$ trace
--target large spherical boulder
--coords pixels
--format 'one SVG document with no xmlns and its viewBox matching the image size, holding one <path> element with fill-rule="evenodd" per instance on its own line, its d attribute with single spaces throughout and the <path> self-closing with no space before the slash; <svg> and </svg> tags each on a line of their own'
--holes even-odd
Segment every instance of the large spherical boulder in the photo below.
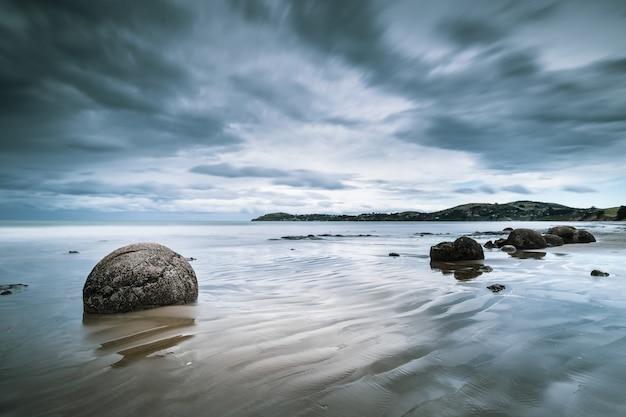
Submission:
<svg viewBox="0 0 626 417">
<path fill-rule="evenodd" d="M 197 299 L 198 291 L 197 280 L 193 269 L 185 258 L 166 247 L 155 243 L 138 243 L 119 248 L 102 259 L 93 269 L 86 280 L 83 290 L 84 312 L 89 313 L 119 313 L 145 309 L 168 305 L 189 303 Z"/>
<path fill-rule="evenodd" d="M 563 239 L 565 244 L 578 243 L 589 243 L 596 242 L 595 236 L 586 230 L 582 229 L 577 229 L 572 226 L 557 226 L 548 230 L 548 234 L 553 234 L 559 236 Z"/>
<path fill-rule="evenodd" d="M 547 243 L 541 234 L 531 229 L 520 228 L 512 231 L 507 239 L 507 244 L 514 246 L 518 249 L 542 249 L 547 247 Z"/>
<path fill-rule="evenodd" d="M 562 246 L 564 244 L 564 240 L 560 236 L 552 234 L 544 234 L 543 236 L 545 240 L 548 245 L 548 247 Z"/>
<path fill-rule="evenodd" d="M 453 242 L 443 242 L 431 247 L 430 252 L 431 261 L 441 262 L 456 261 L 479 260 L 485 259 L 483 249 L 479 243 L 473 239 L 464 236 L 457 239 Z"/>
</svg>

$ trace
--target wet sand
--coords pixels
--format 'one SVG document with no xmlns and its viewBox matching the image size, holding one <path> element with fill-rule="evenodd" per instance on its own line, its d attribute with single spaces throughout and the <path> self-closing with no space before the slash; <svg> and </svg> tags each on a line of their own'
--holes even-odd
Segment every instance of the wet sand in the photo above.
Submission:
<svg viewBox="0 0 626 417">
<path fill-rule="evenodd" d="M 0 299 L 0 407 L 6 416 L 118 416 L 122 415 L 291 416 L 615 416 L 626 415 L 626 283 L 626 223 L 587 225 L 599 240 L 597 244 L 565 246 L 514 256 L 495 250 L 486 250 L 484 263 L 459 269 L 431 266 L 427 255 L 431 244 L 476 231 L 497 231 L 520 222 L 476 223 L 382 223 L 228 224 L 137 226 L 35 225 L 3 226 L 0 238 L 0 283 L 23 282 L 30 287 Z M 80 290 L 92 266 L 112 249 L 136 240 L 155 240 L 197 260 L 191 262 L 199 279 L 200 297 L 195 305 L 169 307 L 120 315 L 83 315 Z M 285 235 L 341 234 L 353 237 L 326 236 L 321 240 L 272 240 Z M 496 295 L 485 287 L 497 282 L 507 287 Z M 606 279 L 589 276 L 595 268 L 611 273 Z M 549 223 L 533 223 L 525 227 L 548 228 Z M 495 236 L 475 236 L 482 244 Z"/>
</svg>

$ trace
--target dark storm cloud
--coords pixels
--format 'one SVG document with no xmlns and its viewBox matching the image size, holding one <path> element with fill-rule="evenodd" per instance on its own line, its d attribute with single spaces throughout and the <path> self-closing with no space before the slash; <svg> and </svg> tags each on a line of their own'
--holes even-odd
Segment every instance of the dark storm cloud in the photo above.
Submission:
<svg viewBox="0 0 626 417">
<path fill-rule="evenodd" d="M 205 114 L 181 113 L 171 104 L 181 97 L 190 95 L 194 88 L 192 76 L 186 67 L 164 51 L 183 40 L 194 23 L 193 11 L 168 1 L 155 1 L 150 3 L 117 1 L 93 3 L 79 1 L 39 2 L 6 1 L 1 4 L 3 12 L 0 21 L 0 84 L 3 90 L 0 106 L 3 137 L 0 146 L 5 164 L 11 164 L 12 155 L 18 154 L 23 162 L 72 165 L 89 160 L 132 157 L 138 151 L 143 156 L 164 154 L 195 143 L 207 145 L 229 145 L 237 141 L 226 129 L 220 114 Z"/>
<path fill-rule="evenodd" d="M 432 104 L 426 111 L 419 109 L 420 118 L 429 120 L 427 130 L 402 130 L 397 134 L 400 139 L 436 147 L 465 150 L 480 155 L 489 166 L 502 169 L 537 169 L 539 155 L 551 155 L 556 163 L 574 155 L 590 159 L 604 151 L 593 143 L 624 148 L 616 131 L 624 127 L 591 126 L 597 123 L 626 123 L 623 95 L 614 87 L 626 85 L 623 58 L 613 58 L 602 64 L 594 63 L 569 70 L 548 70 L 540 65 L 540 50 L 521 44 L 517 33 L 538 23 L 556 21 L 562 5 L 554 1 L 514 3 L 484 3 L 465 14 L 461 12 L 444 14 L 434 26 L 433 33 L 456 47 L 476 47 L 480 53 L 476 59 L 454 72 L 432 75 L 433 65 L 416 56 L 409 57 L 393 46 L 386 35 L 394 16 L 383 18 L 384 3 L 364 1 L 299 1 L 286 3 L 273 15 L 268 7 L 257 10 L 246 2 L 237 2 L 237 8 L 246 18 L 269 25 L 286 25 L 303 45 L 330 57 L 338 57 L 361 71 L 369 84 L 416 101 L 426 100 Z"/>
<path fill-rule="evenodd" d="M 416 3 L 357 0 L 232 0 L 224 2 L 128 1 L 87 2 L 66 0 L 57 2 L 0 0 L 0 188 L 7 193 L 31 192 L 54 196 L 107 195 L 158 197 L 159 179 L 166 172 L 183 176 L 172 181 L 186 182 L 192 161 L 185 165 L 179 159 L 198 156 L 227 163 L 195 166 L 191 172 L 225 178 L 263 178 L 268 185 L 335 190 L 349 188 L 368 172 L 347 176 L 307 169 L 286 170 L 271 166 L 240 166 L 233 151 L 244 148 L 246 161 L 255 161 L 255 147 L 272 143 L 280 153 L 282 141 L 320 140 L 320 150 L 337 135 L 365 139 L 382 134 L 389 144 L 421 152 L 424 146 L 475 154 L 485 168 L 501 173 L 547 171 L 615 161 L 626 152 L 626 52 L 621 41 L 626 35 L 624 29 L 610 29 L 612 48 L 596 54 L 586 41 L 603 46 L 594 36 L 605 32 L 601 13 L 586 20 L 590 35 L 571 35 L 572 14 L 585 3 L 546 1 L 520 2 L 434 2 L 426 8 Z M 443 187 L 458 194 L 530 193 L 534 184 L 503 187 L 454 182 Z M 408 184 L 364 184 L 400 195 L 414 195 L 424 199 L 447 197 L 418 187 Z M 338 136 L 344 158 L 369 158 L 358 146 Z M 590 9 L 618 14 L 626 12 L 623 2 L 594 2 Z M 408 104 L 392 116 L 385 108 L 387 99 Z M 344 96 L 370 99 L 366 112 Z M 581 55 L 564 64 L 559 60 L 571 50 Z M 575 183 L 561 190 L 573 193 L 585 189 Z M 554 50 L 565 49 L 562 55 L 548 54 L 550 41 Z M 117 185 L 106 174 L 118 169 Z M 118 178 L 127 171 L 130 180 L 126 186 Z M 320 158 L 311 145 L 312 158 Z M 186 194 L 164 191 L 169 196 Z"/>
<path fill-rule="evenodd" d="M 507 36 L 506 30 L 495 25 L 491 22 L 487 20 L 474 17 L 463 16 L 461 17 L 447 18 L 440 22 L 436 29 L 443 36 L 455 44 L 462 47 L 477 45 L 488 45 L 499 41 Z"/>
</svg>

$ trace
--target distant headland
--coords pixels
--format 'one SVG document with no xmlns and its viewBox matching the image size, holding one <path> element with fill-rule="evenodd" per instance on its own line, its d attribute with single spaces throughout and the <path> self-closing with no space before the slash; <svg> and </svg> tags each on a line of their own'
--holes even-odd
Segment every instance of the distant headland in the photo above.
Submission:
<svg viewBox="0 0 626 417">
<path fill-rule="evenodd" d="M 409 211 L 392 213 L 367 213 L 355 215 L 333 214 L 301 214 L 297 215 L 280 212 L 265 214 L 251 221 L 599 221 L 626 220 L 626 206 L 606 208 L 574 208 L 559 204 L 529 201 L 516 201 L 502 204 L 494 203 L 470 203 L 434 212 Z"/>
</svg>

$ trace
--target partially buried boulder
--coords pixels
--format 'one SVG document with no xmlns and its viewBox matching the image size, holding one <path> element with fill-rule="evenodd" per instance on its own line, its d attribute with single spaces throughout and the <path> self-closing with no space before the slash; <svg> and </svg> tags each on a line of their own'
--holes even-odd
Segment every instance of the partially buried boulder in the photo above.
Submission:
<svg viewBox="0 0 626 417">
<path fill-rule="evenodd" d="M 572 226 L 556 226 L 548 230 L 548 234 L 553 234 L 561 237 L 565 244 L 580 243 L 589 243 L 596 242 L 595 236 L 586 230 L 582 229 L 577 229 Z"/>
<path fill-rule="evenodd" d="M 136 243 L 117 249 L 101 260 L 90 273 L 83 288 L 84 312 L 89 313 L 119 313 L 145 309 L 168 305 L 189 303 L 197 299 L 198 291 L 197 280 L 193 269 L 185 258 L 166 247 L 155 243 Z"/>
<path fill-rule="evenodd" d="M 561 246 L 564 244 L 564 240 L 560 236 L 552 234 L 544 234 L 543 237 L 545 240 L 549 248 L 550 247 Z"/>
<path fill-rule="evenodd" d="M 518 249 L 542 249 L 547 247 L 547 243 L 543 236 L 537 232 L 531 229 L 520 228 L 512 231 L 507 239 L 507 244 L 515 246 Z"/>
<path fill-rule="evenodd" d="M 453 242 L 443 242 L 431 247 L 430 252 L 431 261 L 441 261 L 445 262 L 452 261 L 479 260 L 484 259 L 484 253 L 480 244 L 473 239 L 465 236 L 457 239 Z"/>
</svg>

